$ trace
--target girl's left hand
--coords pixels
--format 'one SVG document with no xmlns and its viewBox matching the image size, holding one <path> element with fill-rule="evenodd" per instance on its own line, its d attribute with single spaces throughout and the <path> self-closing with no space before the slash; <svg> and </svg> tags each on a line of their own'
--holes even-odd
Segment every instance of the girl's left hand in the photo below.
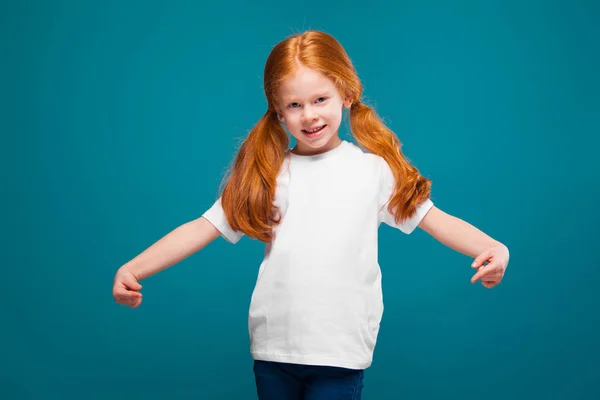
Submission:
<svg viewBox="0 0 600 400">
<path fill-rule="evenodd" d="M 509 251 L 507 247 L 503 245 L 499 245 L 487 249 L 477 256 L 471 267 L 478 269 L 477 273 L 472 277 L 471 282 L 474 283 L 481 279 L 482 285 L 489 289 L 499 284 L 503 277 L 509 261 Z M 487 266 L 483 264 L 487 262 Z"/>
</svg>

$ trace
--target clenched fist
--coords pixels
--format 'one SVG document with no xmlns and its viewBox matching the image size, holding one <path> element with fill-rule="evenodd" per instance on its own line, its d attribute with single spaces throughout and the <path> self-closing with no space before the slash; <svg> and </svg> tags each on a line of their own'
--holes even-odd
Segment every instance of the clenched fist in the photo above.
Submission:
<svg viewBox="0 0 600 400">
<path fill-rule="evenodd" d="M 139 280 L 134 273 L 126 269 L 119 269 L 115 275 L 113 289 L 113 296 L 117 303 L 134 308 L 138 307 L 142 301 L 142 295 L 140 291 L 143 286 L 139 284 Z"/>
</svg>

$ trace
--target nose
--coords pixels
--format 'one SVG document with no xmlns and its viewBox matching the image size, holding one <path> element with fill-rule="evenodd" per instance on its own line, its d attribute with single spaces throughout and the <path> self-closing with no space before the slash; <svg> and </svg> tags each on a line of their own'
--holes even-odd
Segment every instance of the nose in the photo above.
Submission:
<svg viewBox="0 0 600 400">
<path fill-rule="evenodd" d="M 305 107 L 301 118 L 303 123 L 312 122 L 317 120 L 318 116 L 311 107 Z"/>
</svg>

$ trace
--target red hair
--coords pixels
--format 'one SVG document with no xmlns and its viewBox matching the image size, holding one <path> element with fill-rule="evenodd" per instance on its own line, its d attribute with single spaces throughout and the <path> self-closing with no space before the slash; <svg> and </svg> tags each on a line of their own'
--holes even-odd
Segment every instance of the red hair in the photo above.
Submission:
<svg viewBox="0 0 600 400">
<path fill-rule="evenodd" d="M 350 118 L 351 131 L 358 144 L 369 152 L 379 155 L 387 162 L 394 174 L 396 185 L 387 207 L 395 217 L 397 223 L 413 216 L 418 205 L 430 196 L 430 181 L 422 176 L 415 167 L 411 166 L 402 153 L 400 140 L 381 120 L 374 110 L 360 101 L 363 90 L 362 84 L 345 50 L 337 40 L 326 33 L 312 30 L 291 36 L 276 45 L 268 56 L 264 70 L 264 89 L 268 106 L 266 112 L 251 130 L 237 153 L 221 196 L 222 204 L 226 218 L 232 229 L 264 242 L 270 242 L 273 238 L 273 226 L 281 221 L 273 202 L 275 197 L 277 176 L 289 145 L 289 139 L 278 118 L 276 90 L 281 82 L 295 73 L 300 65 L 313 69 L 331 79 L 344 99 L 351 99 Z"/>
</svg>

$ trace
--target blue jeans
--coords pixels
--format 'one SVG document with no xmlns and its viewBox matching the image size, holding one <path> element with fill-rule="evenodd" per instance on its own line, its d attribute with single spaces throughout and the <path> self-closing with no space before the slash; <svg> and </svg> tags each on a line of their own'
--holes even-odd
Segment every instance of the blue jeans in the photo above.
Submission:
<svg viewBox="0 0 600 400">
<path fill-rule="evenodd" d="M 315 366 L 254 360 L 254 370 L 258 400 L 360 400 L 363 386 L 364 370 L 356 370 L 337 367 L 323 366 Z"/>
</svg>

